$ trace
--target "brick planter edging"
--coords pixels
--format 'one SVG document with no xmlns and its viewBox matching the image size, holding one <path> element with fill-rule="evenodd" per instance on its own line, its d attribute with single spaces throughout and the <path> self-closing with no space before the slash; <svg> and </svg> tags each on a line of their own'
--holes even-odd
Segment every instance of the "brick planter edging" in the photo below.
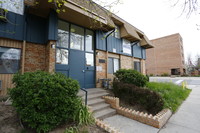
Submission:
<svg viewBox="0 0 200 133">
<path fill-rule="evenodd" d="M 164 109 L 155 115 L 149 114 L 141 112 L 126 108 L 122 107 L 119 106 L 119 98 L 115 97 L 108 96 L 104 96 L 101 98 L 105 99 L 106 103 L 110 104 L 112 108 L 116 109 L 118 114 L 122 115 L 131 119 L 136 120 L 143 123 L 157 128 L 161 128 L 168 120 L 172 114 L 171 110 L 167 109 Z"/>
<path fill-rule="evenodd" d="M 108 124 L 98 119 L 95 119 L 95 121 L 96 125 L 110 133 L 122 133 L 120 131 L 112 127 Z"/>
</svg>

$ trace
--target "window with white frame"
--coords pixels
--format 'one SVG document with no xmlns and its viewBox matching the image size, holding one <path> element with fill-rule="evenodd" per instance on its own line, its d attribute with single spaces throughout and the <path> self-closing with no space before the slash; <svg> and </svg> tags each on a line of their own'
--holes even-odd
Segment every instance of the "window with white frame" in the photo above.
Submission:
<svg viewBox="0 0 200 133">
<path fill-rule="evenodd" d="M 19 71 L 20 65 L 21 51 L 20 49 L 12 48 L 4 47 L 0 47 L 0 73 L 2 74 L 15 73 Z"/>
<path fill-rule="evenodd" d="M 118 69 L 119 71 L 119 59 L 113 58 L 108 58 L 108 73 L 111 74 L 115 73 Z"/>
<path fill-rule="evenodd" d="M 123 53 L 131 55 L 132 54 L 131 51 L 131 45 L 130 41 L 129 41 L 125 39 L 123 39 Z"/>
<path fill-rule="evenodd" d="M 115 30 L 114 34 L 115 38 L 121 39 L 120 38 L 120 27 L 119 26 L 115 26 Z"/>
</svg>

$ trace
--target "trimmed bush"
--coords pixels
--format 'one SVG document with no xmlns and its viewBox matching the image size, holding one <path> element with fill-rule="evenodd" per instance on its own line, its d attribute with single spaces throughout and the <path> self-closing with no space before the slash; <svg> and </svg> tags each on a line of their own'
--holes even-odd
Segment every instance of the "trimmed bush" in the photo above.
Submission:
<svg viewBox="0 0 200 133">
<path fill-rule="evenodd" d="M 131 84 L 133 84 L 139 87 L 144 87 L 146 84 L 148 80 L 146 76 L 143 75 L 137 71 L 132 69 L 121 69 L 119 70 L 115 73 L 114 74 L 117 80 L 120 82 Z"/>
<path fill-rule="evenodd" d="M 80 110 L 80 104 L 82 104 L 80 98 L 76 97 L 79 89 L 79 85 L 77 81 L 69 78 L 61 74 L 51 74 L 46 72 L 38 71 L 36 72 L 28 72 L 22 75 L 20 74 L 15 74 L 13 80 L 14 85 L 15 83 L 15 88 L 10 89 L 10 95 L 13 101 L 13 105 L 16 109 L 23 123 L 29 127 L 34 129 L 38 132 L 47 132 L 62 123 L 66 121 L 70 121 L 74 119 L 74 116 L 77 111 L 75 110 Z"/>
<path fill-rule="evenodd" d="M 113 92 L 116 97 L 118 97 L 125 102 L 131 105 L 133 105 L 137 104 L 141 105 L 150 113 L 155 114 L 162 110 L 163 108 L 164 103 L 161 96 L 157 92 L 149 90 L 149 89 L 138 87 L 132 84 L 123 83 L 121 82 L 115 82 L 117 81 L 113 82 Z"/>
</svg>

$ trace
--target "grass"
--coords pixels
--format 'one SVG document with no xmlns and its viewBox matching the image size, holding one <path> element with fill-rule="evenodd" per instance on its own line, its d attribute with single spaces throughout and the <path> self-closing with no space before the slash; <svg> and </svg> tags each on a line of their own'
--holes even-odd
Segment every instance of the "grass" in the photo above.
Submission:
<svg viewBox="0 0 200 133">
<path fill-rule="evenodd" d="M 172 83 L 160 83 L 154 82 L 151 82 L 147 83 L 147 88 L 148 88 L 159 93 L 162 97 L 164 101 L 164 108 L 168 108 L 172 110 L 174 112 L 176 112 L 179 107 L 182 103 L 189 95 L 191 91 L 191 90 L 187 88 L 183 89 L 182 86 L 179 86 Z"/>
</svg>

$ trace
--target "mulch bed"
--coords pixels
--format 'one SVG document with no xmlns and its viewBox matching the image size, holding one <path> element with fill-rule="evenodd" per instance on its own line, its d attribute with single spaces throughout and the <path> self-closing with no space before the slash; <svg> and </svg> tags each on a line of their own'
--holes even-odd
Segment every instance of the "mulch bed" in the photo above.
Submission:
<svg viewBox="0 0 200 133">
<path fill-rule="evenodd" d="M 4 98 L 2 101 L 2 97 L 1 96 L 0 103 L 0 133 L 23 133 L 21 132 L 28 133 L 34 133 L 34 132 L 30 130 L 26 130 L 22 128 L 19 121 L 20 121 L 18 116 L 14 107 L 10 106 L 4 105 Z M 106 131 L 100 128 L 95 125 L 91 125 L 87 127 L 88 129 L 88 133 L 107 133 Z M 50 132 L 51 133 L 64 133 L 66 127 L 69 127 L 69 124 L 64 124 L 62 125 Z M 86 133 L 85 131 L 82 132 Z"/>
</svg>

